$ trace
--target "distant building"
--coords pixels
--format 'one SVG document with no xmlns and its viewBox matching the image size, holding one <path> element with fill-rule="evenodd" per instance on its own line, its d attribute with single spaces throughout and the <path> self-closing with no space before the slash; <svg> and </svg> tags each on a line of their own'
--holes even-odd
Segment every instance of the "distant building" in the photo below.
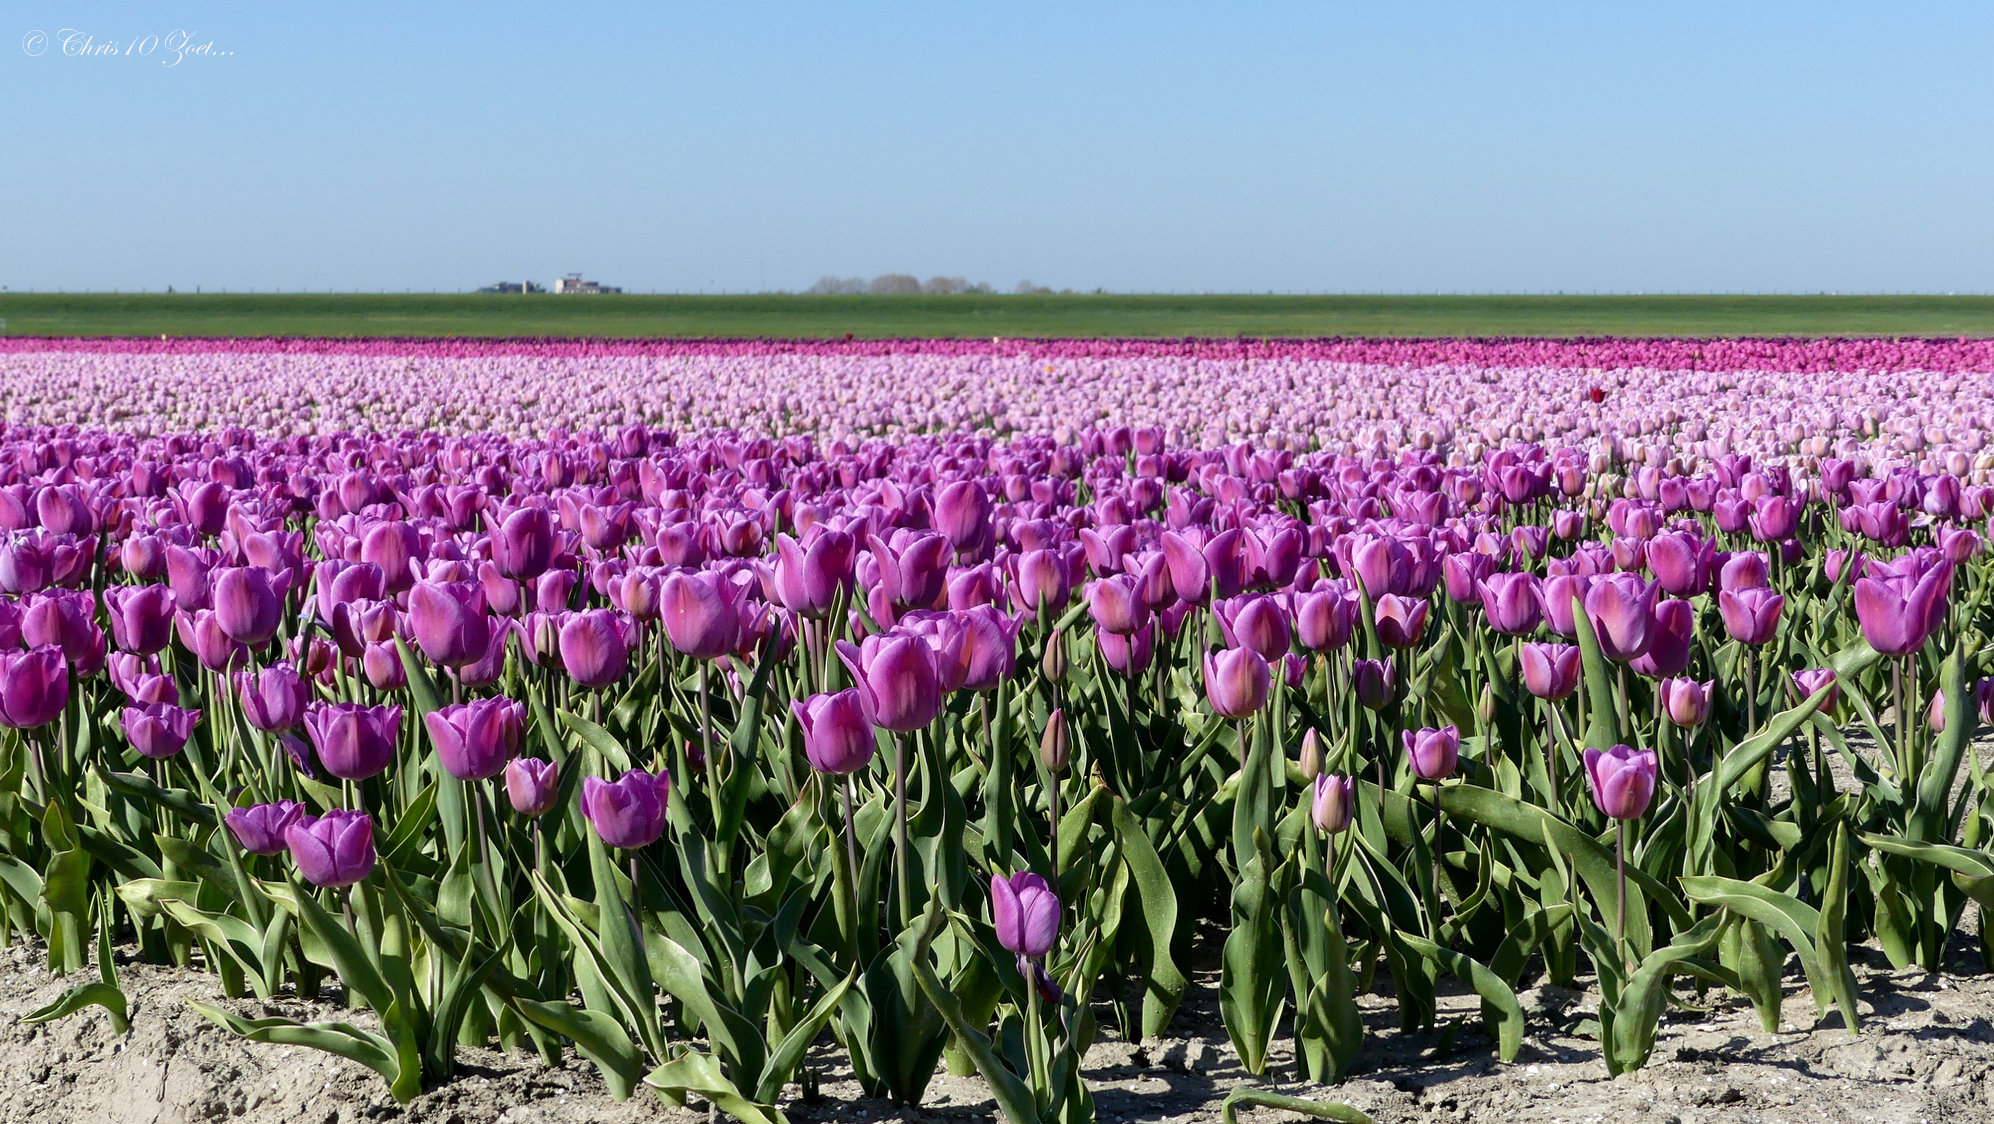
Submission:
<svg viewBox="0 0 1994 1124">
<path fill-rule="evenodd" d="M 557 294 L 575 293 L 590 294 L 617 294 L 622 292 L 622 288 L 606 286 L 594 281 L 585 280 L 580 273 L 570 273 L 554 283 L 553 292 Z"/>
<path fill-rule="evenodd" d="M 545 293 L 545 288 L 537 283 L 529 280 L 520 282 L 501 281 L 489 286 L 476 290 L 480 293 L 510 293 L 514 294 L 527 293 Z"/>
</svg>

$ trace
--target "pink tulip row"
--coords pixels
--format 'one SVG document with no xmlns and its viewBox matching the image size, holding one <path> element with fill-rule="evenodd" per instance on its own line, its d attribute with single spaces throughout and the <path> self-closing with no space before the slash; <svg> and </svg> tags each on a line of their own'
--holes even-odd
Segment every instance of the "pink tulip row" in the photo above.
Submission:
<svg viewBox="0 0 1994 1124">
<path fill-rule="evenodd" d="M 837 342 L 97 341 L 13 339 L 0 350 L 0 413 L 10 425 L 80 425 L 153 435 L 244 426 L 266 435 L 420 431 L 536 437 L 612 429 L 636 423 L 682 431 L 898 439 L 936 433 L 1049 435 L 1069 442 L 1090 425 L 1160 427 L 1173 445 L 1209 448 L 1245 440 L 1268 448 L 1393 455 L 1407 449 L 1439 451 L 1447 463 L 1468 464 L 1518 441 L 1570 446 L 1597 457 L 1595 471 L 1618 464 L 1696 473 L 1727 453 L 1807 463 L 1828 456 L 1863 459 L 1883 471 L 1901 464 L 1985 484 L 1994 472 L 1994 379 L 1994 343 L 1917 341 L 953 341 Z"/>
</svg>

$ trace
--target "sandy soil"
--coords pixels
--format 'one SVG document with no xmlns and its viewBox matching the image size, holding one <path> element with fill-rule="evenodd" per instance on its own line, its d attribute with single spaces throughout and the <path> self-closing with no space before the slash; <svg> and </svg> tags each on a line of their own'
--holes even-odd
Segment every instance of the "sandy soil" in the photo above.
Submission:
<svg viewBox="0 0 1994 1124">
<path fill-rule="evenodd" d="M 1102 1122 L 1162 1120 L 1217 1124 L 1221 1098 L 1240 1084 L 1344 1102 L 1391 1123 L 1447 1120 L 1639 1124 L 1854 1122 L 1884 1124 L 1994 1120 L 1994 978 L 1980 973 L 1968 940 L 1955 948 L 1953 976 L 1893 973 L 1872 953 L 1860 965 L 1864 1021 L 1860 1036 L 1843 1031 L 1836 1016 L 1813 1026 L 1813 1004 L 1797 974 L 1791 979 L 1782 1034 L 1768 1035 L 1744 1002 L 1675 1010 L 1666 1018 L 1652 1064 L 1638 1073 L 1609 1079 L 1593 1042 L 1575 1033 L 1592 1006 L 1586 993 L 1544 987 L 1522 994 L 1533 1030 L 1514 1065 L 1497 1061 L 1469 994 L 1444 997 L 1441 1034 L 1403 1034 L 1388 999 L 1365 997 L 1370 1034 L 1358 1072 L 1335 1090 L 1295 1082 L 1286 1051 L 1277 1048 L 1273 1075 L 1254 1079 L 1240 1070 L 1217 1016 L 1214 972 L 1201 973 L 1168 1036 L 1140 1051 L 1105 1031 L 1088 1062 Z M 362 1120 L 465 1124 L 489 1121 L 560 1124 L 705 1118 L 645 1096 L 621 1104 L 611 1101 L 585 1061 L 547 1069 L 534 1056 L 465 1050 L 458 1080 L 397 1107 L 374 1075 L 353 1063 L 303 1048 L 240 1043 L 185 1008 L 186 998 L 213 998 L 212 980 L 198 972 L 121 962 L 120 971 L 133 1007 L 131 1032 L 115 1037 L 103 1012 L 93 1009 L 49 1026 L 21 1026 L 14 1020 L 59 995 L 66 986 L 41 970 L 39 949 L 0 951 L 0 1100 L 0 1124 L 229 1120 L 253 1124 L 353 1124 Z M 783 1106 L 794 1122 L 991 1120 L 995 1110 L 981 1081 L 939 1074 L 919 1111 L 863 1100 L 834 1046 L 818 1051 L 823 1098 Z M 330 1017 L 333 1009 L 297 1001 L 241 1002 L 234 1007 L 251 1016 Z M 1284 1113 L 1248 1109 L 1245 1121 L 1292 1118 Z"/>
</svg>

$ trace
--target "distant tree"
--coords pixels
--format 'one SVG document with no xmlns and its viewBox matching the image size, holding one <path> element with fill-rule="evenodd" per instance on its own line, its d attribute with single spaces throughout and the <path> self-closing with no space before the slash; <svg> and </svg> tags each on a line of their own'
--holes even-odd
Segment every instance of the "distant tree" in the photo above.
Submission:
<svg viewBox="0 0 1994 1124">
<path fill-rule="evenodd" d="M 921 292 L 921 284 L 917 278 L 907 274 L 890 273 L 877 276 L 871 282 L 869 290 L 874 295 L 900 295 L 917 294 Z"/>
<path fill-rule="evenodd" d="M 970 285 L 963 277 L 944 277 L 938 276 L 930 279 L 922 286 L 921 291 L 930 294 L 957 294 L 970 291 Z"/>
<path fill-rule="evenodd" d="M 1016 295 L 1035 295 L 1050 294 L 1052 290 L 1046 287 L 1037 285 L 1027 279 L 1019 282 L 1013 290 Z"/>
<path fill-rule="evenodd" d="M 841 278 L 827 275 L 822 277 L 804 292 L 813 295 L 847 295 L 867 292 L 867 282 L 859 278 Z"/>
</svg>

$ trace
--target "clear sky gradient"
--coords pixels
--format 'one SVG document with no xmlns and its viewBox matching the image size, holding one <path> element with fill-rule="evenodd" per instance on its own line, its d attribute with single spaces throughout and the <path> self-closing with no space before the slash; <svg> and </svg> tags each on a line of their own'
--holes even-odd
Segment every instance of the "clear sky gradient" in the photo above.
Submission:
<svg viewBox="0 0 1994 1124">
<path fill-rule="evenodd" d="M 1007 289 L 1021 278 L 1079 290 L 1200 292 L 1991 291 L 1994 279 L 1994 3 L 1367 3 L 809 2 L 444 4 L 257 0 L 229 4 L 12 1 L 0 9 L 0 284 L 15 289 L 450 290 L 574 270 L 639 292 L 800 290 L 822 275 L 956 274 Z M 164 66 L 177 29 L 217 51 Z M 127 53 L 88 54 L 68 28 Z"/>
</svg>

